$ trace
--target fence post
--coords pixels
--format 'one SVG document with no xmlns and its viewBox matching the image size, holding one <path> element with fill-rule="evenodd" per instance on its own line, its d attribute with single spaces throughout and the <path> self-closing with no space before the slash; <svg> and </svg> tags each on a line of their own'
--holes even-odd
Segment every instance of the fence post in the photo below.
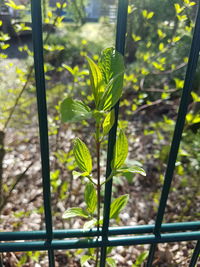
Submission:
<svg viewBox="0 0 200 267">
<path fill-rule="evenodd" d="M 38 114 L 39 124 L 40 144 L 41 158 L 42 170 L 43 195 L 44 205 L 45 220 L 46 230 L 46 243 L 47 247 L 49 246 L 48 252 L 49 262 L 49 266 L 53 267 L 55 266 L 54 259 L 54 255 L 53 251 L 50 247 L 51 242 L 53 238 L 52 223 L 51 203 L 50 180 L 49 152 L 48 130 L 47 113 L 46 96 L 45 81 L 44 72 L 43 49 L 42 26 L 41 4 L 41 0 L 32 0 L 31 3 L 32 27 L 33 46 L 34 54 L 34 62 L 35 72 L 36 88 L 37 96 Z"/>
</svg>

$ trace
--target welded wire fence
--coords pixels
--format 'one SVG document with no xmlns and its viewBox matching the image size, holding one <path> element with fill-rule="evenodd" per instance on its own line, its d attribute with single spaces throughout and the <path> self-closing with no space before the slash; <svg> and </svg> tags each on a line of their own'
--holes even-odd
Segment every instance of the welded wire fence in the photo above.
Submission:
<svg viewBox="0 0 200 267">
<path fill-rule="evenodd" d="M 105 184 L 104 211 L 103 228 L 98 230 L 94 228 L 90 230 L 76 229 L 53 230 L 51 206 L 50 176 L 47 113 L 44 72 L 43 51 L 41 7 L 41 0 L 31 0 L 32 18 L 32 27 L 34 54 L 35 75 L 36 85 L 40 136 L 41 156 L 43 187 L 44 209 L 46 230 L 41 231 L 9 232 L 0 232 L 0 252 L 17 251 L 48 251 L 49 266 L 55 266 L 54 255 L 54 250 L 62 250 L 84 248 L 93 248 L 100 247 L 100 266 L 103 267 L 106 263 L 106 248 L 112 246 L 128 246 L 142 244 L 150 244 L 150 249 L 146 267 L 152 265 L 157 244 L 162 243 L 189 241 L 196 241 L 196 245 L 189 266 L 192 267 L 196 264 L 200 250 L 200 221 L 192 222 L 180 222 L 163 224 L 163 218 L 173 175 L 187 111 L 192 84 L 197 64 L 200 48 L 200 8 L 198 10 L 190 52 L 183 90 L 172 142 L 163 186 L 155 225 L 146 225 L 115 227 L 109 227 L 109 219 L 112 190 L 112 179 Z M 116 41 L 116 50 L 124 55 L 128 0 L 119 0 L 118 7 Z M 115 107 L 115 115 L 116 121 L 109 134 L 108 142 L 107 163 L 106 177 L 110 176 L 111 168 L 111 164 L 116 137 L 119 102 Z M 17 240 L 25 240 L 20 242 Z M 102 237 L 97 239 L 98 236 Z"/>
</svg>

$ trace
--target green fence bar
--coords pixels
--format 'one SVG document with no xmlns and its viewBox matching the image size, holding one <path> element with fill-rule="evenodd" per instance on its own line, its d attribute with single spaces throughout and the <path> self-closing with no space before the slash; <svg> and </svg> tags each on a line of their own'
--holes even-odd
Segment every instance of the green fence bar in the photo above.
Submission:
<svg viewBox="0 0 200 267">
<path fill-rule="evenodd" d="M 31 231 L 9 232 L 4 232 L 0 233 L 0 241 L 26 240 L 31 240 L 46 239 L 46 231 L 42 230 L 38 231 Z M 152 234 L 154 229 L 155 225 L 138 225 L 134 226 L 114 227 L 108 227 L 108 236 L 122 235 L 145 234 Z M 54 239 L 70 238 L 87 237 L 93 237 L 97 236 L 97 228 L 87 230 L 83 229 L 54 230 L 53 235 Z M 188 231 L 196 231 L 200 229 L 200 221 L 195 222 L 190 222 L 174 223 L 162 224 L 161 229 L 161 233 L 171 232 Z M 99 234 L 102 235 L 102 230 L 99 230 Z"/>
<path fill-rule="evenodd" d="M 124 55 L 125 39 L 126 34 L 127 14 L 128 4 L 128 0 L 119 0 L 118 5 L 117 25 L 116 38 L 116 43 L 115 47 L 117 51 L 123 55 Z M 116 136 L 118 119 L 119 105 L 119 101 L 115 106 L 114 108 L 115 112 L 115 122 L 109 134 L 108 141 L 107 159 L 106 178 L 110 176 L 111 170 L 111 164 L 113 157 L 114 148 L 116 140 Z M 108 237 L 109 218 L 111 201 L 112 189 L 112 178 L 110 181 L 105 184 L 104 205 L 104 216 L 102 232 L 102 237 L 105 241 Z M 105 266 L 106 256 L 106 247 L 101 248 L 100 267 L 104 267 Z"/>
<path fill-rule="evenodd" d="M 40 143 L 41 155 L 42 173 L 43 191 L 44 207 L 46 230 L 46 236 L 47 240 L 46 243 L 50 246 L 51 241 L 53 237 L 52 228 L 51 200 L 50 183 L 49 152 L 48 133 L 47 112 L 46 102 L 45 81 L 44 72 L 43 51 L 42 27 L 41 8 L 41 0 L 32 0 L 31 3 L 32 27 L 33 46 L 34 52 L 34 63 L 35 71 L 36 89 L 37 95 L 38 115 L 39 123 Z M 52 249 L 48 249 L 49 262 L 50 266 L 54 267 L 54 257 Z"/>
<path fill-rule="evenodd" d="M 96 238 L 92 239 L 83 239 L 61 240 L 54 240 L 49 244 L 45 241 L 22 242 L 4 243 L 0 243 L 0 252 L 17 251 L 30 251 L 45 250 L 49 249 L 49 247 L 53 250 L 65 250 L 69 249 L 90 248 L 104 247 L 125 246 L 150 244 L 178 242 L 197 240 L 200 240 L 200 234 L 199 230 L 194 232 L 185 232 L 169 234 L 161 234 L 160 237 L 156 237 L 154 234 L 152 235 L 128 237 L 108 238 L 107 240 L 97 240 Z"/>
<path fill-rule="evenodd" d="M 160 231 L 161 226 L 169 193 L 174 171 L 176 160 L 181 139 L 185 121 L 185 117 L 186 117 L 190 94 L 192 89 L 192 83 L 197 65 L 200 48 L 200 6 L 199 6 L 196 20 L 193 38 L 191 46 L 188 64 L 185 79 L 183 90 L 176 123 L 173 137 L 167 166 L 164 183 L 163 187 L 159 206 L 154 231 L 155 235 L 159 237 Z M 156 246 L 151 246 L 147 263 L 147 267 L 152 266 L 153 258 Z"/>
<path fill-rule="evenodd" d="M 196 264 L 199 256 L 200 250 L 200 241 L 198 241 L 195 248 L 190 262 L 189 267 L 194 267 Z"/>
</svg>

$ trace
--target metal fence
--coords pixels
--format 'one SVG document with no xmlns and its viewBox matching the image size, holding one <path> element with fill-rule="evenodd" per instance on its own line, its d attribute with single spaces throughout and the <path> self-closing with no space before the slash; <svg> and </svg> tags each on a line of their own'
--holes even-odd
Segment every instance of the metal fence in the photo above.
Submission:
<svg viewBox="0 0 200 267">
<path fill-rule="evenodd" d="M 19 251 L 32 251 L 39 250 L 48 251 L 49 266 L 55 266 L 54 259 L 54 250 L 62 250 L 84 248 L 92 248 L 101 247 L 100 267 L 105 266 L 106 260 L 106 248 L 112 246 L 128 246 L 142 244 L 150 244 L 150 249 L 146 267 L 152 266 L 155 250 L 158 243 L 163 243 L 187 241 L 196 241 L 196 245 L 188 267 L 193 267 L 197 262 L 200 250 L 200 221 L 190 222 L 180 222 L 163 224 L 163 218 L 170 188 L 173 176 L 174 169 L 182 134 L 193 80 L 197 64 L 200 48 L 200 7 L 198 10 L 191 48 L 181 100 L 176 124 L 172 142 L 160 201 L 155 225 L 146 225 L 115 227 L 109 227 L 109 218 L 112 189 L 112 180 L 106 183 L 105 187 L 103 228 L 99 230 L 95 229 L 88 230 L 74 229 L 53 230 L 51 207 L 50 176 L 47 115 L 45 87 L 43 56 L 42 25 L 40 0 L 32 0 L 32 25 L 34 52 L 35 72 L 39 123 L 43 187 L 44 209 L 46 230 L 40 231 L 10 232 L 0 232 L 0 239 L 0 252 Z M 119 53 L 124 54 L 125 39 L 126 33 L 127 8 L 128 4 L 128 0 L 119 0 L 118 7 L 116 43 L 116 48 Z M 108 145 L 107 164 L 106 176 L 108 177 L 111 171 L 111 162 L 113 155 L 113 150 L 116 138 L 117 121 L 109 133 Z M 118 115 L 119 102 L 115 107 L 115 114 L 117 119 Z M 102 237 L 97 239 L 98 236 Z"/>
</svg>

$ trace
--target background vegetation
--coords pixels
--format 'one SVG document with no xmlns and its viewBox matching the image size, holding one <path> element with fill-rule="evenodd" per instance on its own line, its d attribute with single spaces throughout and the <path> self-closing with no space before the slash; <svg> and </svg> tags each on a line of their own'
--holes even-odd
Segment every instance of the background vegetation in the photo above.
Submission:
<svg viewBox="0 0 200 267">
<path fill-rule="evenodd" d="M 127 164 L 132 165 L 136 163 L 145 169 L 147 177 L 129 174 L 122 178 L 116 177 L 114 181 L 113 197 L 124 194 L 130 194 L 128 205 L 125 211 L 119 215 L 118 225 L 148 224 L 154 222 L 167 161 L 170 142 L 174 127 L 186 69 L 197 7 L 195 0 L 129 0 L 125 63 L 126 67 L 122 100 L 120 106 L 120 127 L 127 133 L 129 144 L 129 153 Z M 60 101 L 67 96 L 86 101 L 92 107 L 93 101 L 89 84 L 89 73 L 85 56 L 87 55 L 97 62 L 102 49 L 113 46 L 115 42 L 115 28 L 114 17 L 100 16 L 97 22 L 87 22 L 86 1 L 81 0 L 57 2 L 54 7 L 46 0 L 43 4 L 45 73 L 47 91 L 50 151 L 53 220 L 55 229 L 84 227 L 84 219 L 62 220 L 62 214 L 66 209 L 75 206 L 84 207 L 84 195 L 81 181 L 71 174 L 77 169 L 72 150 L 72 142 L 75 136 L 85 141 L 94 155 L 91 131 L 93 124 L 85 121 L 78 124 L 61 124 L 59 112 Z M 43 208 L 36 106 L 30 21 L 30 5 L 17 4 L 10 0 L 1 3 L 1 12 L 5 6 L 12 8 L 16 14 L 11 20 L 5 21 L 3 15 L 0 18 L 0 148 L 0 231 L 29 230 L 44 229 Z M 193 86 L 187 118 L 173 182 L 165 216 L 165 222 L 187 221 L 198 220 L 200 212 L 198 202 L 200 195 L 199 189 L 200 179 L 200 115 L 199 104 L 200 100 L 199 71 L 198 67 Z M 192 252 L 193 243 L 159 245 L 154 266 L 186 266 Z M 138 246 L 113 250 L 110 255 L 116 261 L 107 262 L 112 266 L 143 266 L 149 246 Z M 47 255 L 43 252 L 30 252 L 26 253 L 3 253 L 2 262 L 6 266 L 47 266 Z M 56 261 L 59 266 L 81 266 L 90 266 L 83 250 L 56 252 Z M 106 153 L 102 151 L 102 165 L 105 166 Z M 106 141 L 101 145 L 106 149 Z M 111 221 L 111 225 L 116 225 L 116 221 Z M 102 166 L 101 173 L 105 171 Z"/>
</svg>

